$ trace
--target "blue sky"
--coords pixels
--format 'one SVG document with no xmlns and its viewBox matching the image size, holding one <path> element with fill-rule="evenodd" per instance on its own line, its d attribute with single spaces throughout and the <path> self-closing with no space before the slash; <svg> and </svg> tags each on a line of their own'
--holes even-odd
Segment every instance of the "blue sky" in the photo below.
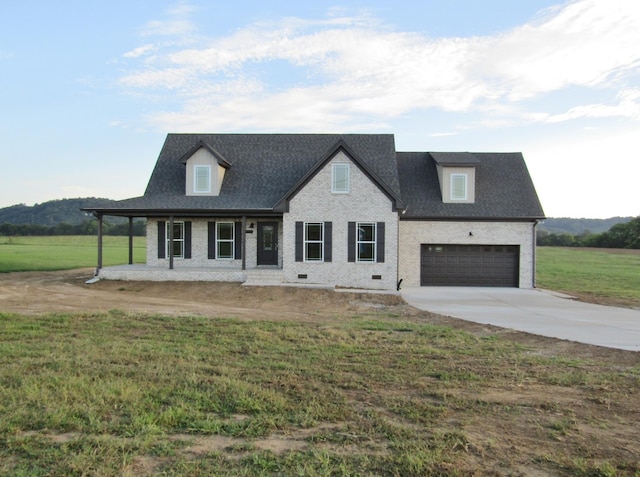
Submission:
<svg viewBox="0 0 640 477">
<path fill-rule="evenodd" d="M 640 216 L 640 4 L 637 0 L 420 0 L 413 1 L 343 0 L 339 2 L 262 1 L 67 0 L 0 0 L 0 208 L 21 203 L 30 205 L 54 199 L 93 196 L 120 199 L 142 195 L 167 132 L 297 132 L 394 133 L 398 151 L 522 151 L 548 217 Z"/>
</svg>

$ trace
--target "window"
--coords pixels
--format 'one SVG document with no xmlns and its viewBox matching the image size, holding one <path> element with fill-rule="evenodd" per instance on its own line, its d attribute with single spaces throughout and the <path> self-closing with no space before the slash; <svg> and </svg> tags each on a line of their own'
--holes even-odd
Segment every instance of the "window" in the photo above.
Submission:
<svg viewBox="0 0 640 477">
<path fill-rule="evenodd" d="M 184 246 L 185 244 L 185 226 L 184 222 L 173 222 L 173 252 L 172 254 L 174 258 L 185 258 L 184 252 L 185 248 Z M 170 256 L 170 246 L 171 241 L 170 226 L 171 226 L 169 220 L 166 223 L 166 256 Z"/>
<path fill-rule="evenodd" d="M 348 231 L 347 235 L 348 247 L 347 258 L 348 262 L 374 263 L 385 263 L 385 222 L 348 222 Z"/>
<path fill-rule="evenodd" d="M 451 174 L 451 189 L 450 194 L 451 200 L 467 200 L 467 174 Z"/>
<path fill-rule="evenodd" d="M 216 225 L 216 258 L 221 259 L 234 259 L 234 252 L 235 248 L 234 244 L 235 234 L 234 235 L 235 225 L 233 222 L 218 222 Z"/>
<path fill-rule="evenodd" d="M 211 167 L 207 165 L 194 165 L 194 193 L 211 193 Z"/>
<path fill-rule="evenodd" d="M 357 223 L 357 234 L 356 249 L 357 251 L 356 262 L 375 262 L 376 260 L 375 254 L 376 248 L 376 223 Z"/>
<path fill-rule="evenodd" d="M 332 193 L 350 193 L 350 171 L 349 164 L 333 164 L 332 171 Z"/>
<path fill-rule="evenodd" d="M 332 261 L 332 222 L 309 222 L 295 221 L 295 262 L 323 262 L 327 263 Z"/>
<path fill-rule="evenodd" d="M 323 261 L 324 239 L 324 223 L 304 223 L 304 261 Z"/>
</svg>

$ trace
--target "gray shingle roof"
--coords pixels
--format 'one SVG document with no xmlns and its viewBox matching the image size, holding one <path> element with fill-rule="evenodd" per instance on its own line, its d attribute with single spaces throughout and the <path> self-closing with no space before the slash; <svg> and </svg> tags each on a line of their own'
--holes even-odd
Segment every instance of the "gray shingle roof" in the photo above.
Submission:
<svg viewBox="0 0 640 477">
<path fill-rule="evenodd" d="M 284 199 L 290 197 L 303 182 L 337 145 L 344 144 L 366 168 L 371 179 L 378 182 L 399 208 L 407 207 L 402 219 L 534 219 L 543 218 L 544 214 L 522 156 L 518 153 L 434 152 L 430 153 L 396 152 L 393 134 L 168 134 L 143 196 L 108 204 L 103 208 L 86 209 L 109 215 L 156 216 L 172 213 L 188 216 L 219 214 L 279 214 Z M 189 196 L 185 195 L 186 179 L 185 155 L 200 143 L 206 144 L 228 166 L 219 196 Z M 476 202 L 472 204 L 443 204 L 436 169 L 436 163 L 447 166 L 476 166 Z"/>
<path fill-rule="evenodd" d="M 445 218 L 472 219 L 539 219 L 545 216 L 521 153 L 450 153 L 449 159 L 460 159 L 456 155 L 471 154 L 476 161 L 476 185 L 475 194 L 476 202 L 472 204 L 443 203 L 437 174 L 435 157 L 442 158 L 442 153 L 398 152 L 397 156 L 402 194 L 403 199 L 407 207 L 402 219 L 441 219 Z M 450 162 L 445 165 L 471 165 L 468 163 Z"/>
<path fill-rule="evenodd" d="M 217 211 L 270 211 L 325 155 L 338 142 L 343 141 L 357 154 L 359 159 L 396 195 L 400 196 L 399 181 L 396 162 L 394 136 L 389 134 L 168 134 L 146 189 L 144 196 L 119 202 L 101 211 L 106 212 L 124 212 L 128 210 Z M 186 154 L 201 140 L 232 165 L 226 171 L 219 197 L 185 196 L 186 170 L 183 161 Z"/>
</svg>

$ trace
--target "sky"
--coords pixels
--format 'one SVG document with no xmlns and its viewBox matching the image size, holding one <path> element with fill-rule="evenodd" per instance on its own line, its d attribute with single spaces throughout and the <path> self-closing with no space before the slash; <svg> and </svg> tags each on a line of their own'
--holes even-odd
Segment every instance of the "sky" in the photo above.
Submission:
<svg viewBox="0 0 640 477">
<path fill-rule="evenodd" d="M 54 199 L 92 197 L 123 199 L 142 195 L 167 133 L 393 133 L 398 151 L 522 152 L 547 217 L 601 218 L 640 215 L 640 0 L 352 0 L 330 1 L 104 0 L 0 0 L 0 208 L 18 204 L 32 205 Z"/>
</svg>

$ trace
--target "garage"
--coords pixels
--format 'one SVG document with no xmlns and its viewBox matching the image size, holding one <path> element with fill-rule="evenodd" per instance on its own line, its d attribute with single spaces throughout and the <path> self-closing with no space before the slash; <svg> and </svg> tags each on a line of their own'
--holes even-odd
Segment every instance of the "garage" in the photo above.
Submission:
<svg viewBox="0 0 640 477">
<path fill-rule="evenodd" d="M 519 246 L 507 245 L 464 245 L 422 244 L 421 249 L 421 286 L 469 286 L 492 287 L 519 287 Z"/>
</svg>

